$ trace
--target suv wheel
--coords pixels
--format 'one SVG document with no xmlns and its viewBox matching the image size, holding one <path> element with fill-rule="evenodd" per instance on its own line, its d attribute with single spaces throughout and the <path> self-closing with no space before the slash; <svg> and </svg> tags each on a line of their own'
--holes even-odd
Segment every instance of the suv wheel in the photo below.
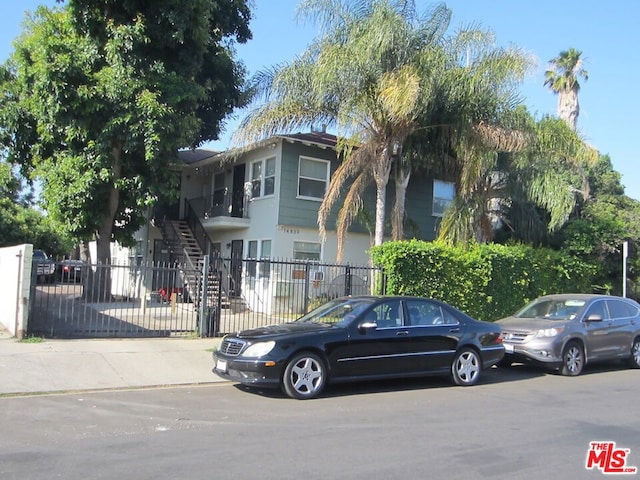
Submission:
<svg viewBox="0 0 640 480">
<path fill-rule="evenodd" d="M 577 341 L 570 341 L 565 347 L 562 357 L 561 374 L 567 376 L 577 376 L 582 372 L 585 361 L 583 348 Z"/>
</svg>

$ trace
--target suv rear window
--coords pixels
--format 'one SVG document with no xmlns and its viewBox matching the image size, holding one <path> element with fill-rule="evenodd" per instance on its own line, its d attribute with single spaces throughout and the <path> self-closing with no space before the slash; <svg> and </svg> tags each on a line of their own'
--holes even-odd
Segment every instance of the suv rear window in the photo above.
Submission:
<svg viewBox="0 0 640 480">
<path fill-rule="evenodd" d="M 622 301 L 612 300 L 606 300 L 609 308 L 610 314 L 612 318 L 624 318 L 633 317 L 637 316 L 638 312 L 637 308 L 627 303 Z"/>
</svg>

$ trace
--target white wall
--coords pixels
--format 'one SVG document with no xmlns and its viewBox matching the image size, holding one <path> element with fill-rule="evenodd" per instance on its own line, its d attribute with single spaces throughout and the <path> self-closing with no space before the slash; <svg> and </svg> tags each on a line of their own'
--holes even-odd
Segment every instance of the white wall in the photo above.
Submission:
<svg viewBox="0 0 640 480">
<path fill-rule="evenodd" d="M 335 231 L 328 231 L 326 240 L 322 245 L 322 255 L 320 261 L 322 263 L 340 263 L 344 264 L 348 263 L 355 266 L 368 266 L 370 261 L 369 250 L 371 247 L 371 238 L 368 234 L 349 233 L 345 243 L 343 257 L 340 262 L 336 262 L 337 250 L 337 240 Z M 272 258 L 284 258 L 289 259 L 293 258 L 294 241 L 302 242 L 321 243 L 320 236 L 318 230 L 294 226 L 278 225 L 273 239 L 274 247 L 272 254 Z"/>
<path fill-rule="evenodd" d="M 18 338 L 24 338 L 27 331 L 28 309 L 31 286 L 31 271 L 33 246 L 29 244 L 0 248 L 0 284 L 0 289 L 3 293 L 4 302 L 0 312 L 0 321 L 12 335 Z"/>
</svg>

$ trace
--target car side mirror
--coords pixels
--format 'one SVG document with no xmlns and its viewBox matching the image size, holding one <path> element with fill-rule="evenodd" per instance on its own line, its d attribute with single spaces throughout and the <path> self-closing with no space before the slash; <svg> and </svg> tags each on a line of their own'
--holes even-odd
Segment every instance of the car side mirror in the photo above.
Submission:
<svg viewBox="0 0 640 480">
<path fill-rule="evenodd" d="M 598 314 L 591 314 L 584 320 L 587 322 L 602 322 L 603 320 L 602 316 Z"/>
<path fill-rule="evenodd" d="M 366 333 L 372 330 L 374 330 L 378 328 L 377 322 L 373 321 L 363 321 L 358 325 L 358 329 L 360 333 Z"/>
</svg>

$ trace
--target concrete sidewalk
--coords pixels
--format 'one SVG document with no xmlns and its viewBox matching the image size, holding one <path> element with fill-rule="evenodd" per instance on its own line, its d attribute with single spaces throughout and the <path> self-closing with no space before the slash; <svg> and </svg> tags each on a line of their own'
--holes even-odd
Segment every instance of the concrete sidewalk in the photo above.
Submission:
<svg viewBox="0 0 640 480">
<path fill-rule="evenodd" d="M 219 338 L 194 339 L 174 338 L 62 340 L 48 340 L 38 343 L 19 342 L 0 326 L 0 396 L 95 390 L 202 384 L 224 381 L 212 373 L 212 361 L 211 352 L 220 342 Z"/>
</svg>

